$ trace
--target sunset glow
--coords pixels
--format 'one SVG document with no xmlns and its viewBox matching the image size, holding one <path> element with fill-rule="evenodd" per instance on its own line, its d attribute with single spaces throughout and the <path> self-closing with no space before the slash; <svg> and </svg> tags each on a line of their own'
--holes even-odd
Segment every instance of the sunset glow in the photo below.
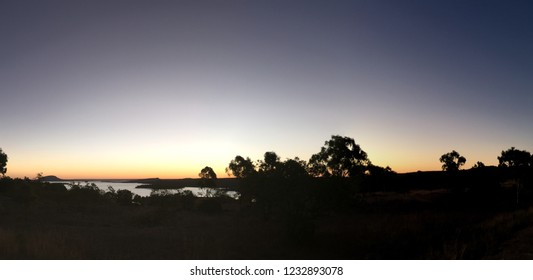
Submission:
<svg viewBox="0 0 533 280">
<path fill-rule="evenodd" d="M 501 151 L 513 147 L 533 152 L 533 42 L 531 4 L 499 1 L 415 1 L 408 4 L 397 1 L 106 1 L 91 1 L 78 5 L 68 1 L 7 1 L 0 10 L 0 147 L 9 157 L 7 176 L 34 177 L 39 172 L 64 178 L 195 178 L 203 167 L 211 166 L 219 177 L 226 177 L 225 168 L 237 154 L 259 161 L 266 151 L 275 151 L 282 159 L 298 157 L 307 161 L 333 134 L 352 137 L 377 165 L 390 167 L 397 172 L 440 169 L 439 156 L 454 149 L 467 158 L 466 169 L 478 161 L 495 166 Z"/>
</svg>

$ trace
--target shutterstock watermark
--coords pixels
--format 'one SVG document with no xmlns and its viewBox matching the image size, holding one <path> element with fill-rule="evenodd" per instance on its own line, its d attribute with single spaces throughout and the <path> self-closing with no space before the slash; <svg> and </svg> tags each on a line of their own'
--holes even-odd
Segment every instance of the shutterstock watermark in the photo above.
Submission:
<svg viewBox="0 0 533 280">
<path fill-rule="evenodd" d="M 254 275 L 262 276 L 275 275 L 275 269 L 263 269 L 265 268 L 252 269 L 247 266 L 240 268 L 231 267 L 229 268 L 204 267 L 203 268 L 196 266 L 190 270 L 190 275 L 193 276 L 256 276 Z"/>
</svg>

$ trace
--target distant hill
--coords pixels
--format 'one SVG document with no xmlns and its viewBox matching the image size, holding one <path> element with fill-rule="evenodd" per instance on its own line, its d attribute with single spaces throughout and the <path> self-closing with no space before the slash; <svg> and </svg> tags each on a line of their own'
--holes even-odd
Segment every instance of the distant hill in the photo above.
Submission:
<svg viewBox="0 0 533 280">
<path fill-rule="evenodd" d="M 51 175 L 49 176 L 44 176 L 40 179 L 43 181 L 64 181 L 56 176 L 52 175 Z"/>
<path fill-rule="evenodd" d="M 161 181 L 160 180 L 159 178 L 148 178 L 146 179 L 138 179 L 128 180 L 124 182 L 127 183 L 134 183 L 151 184 L 155 184 Z"/>
</svg>

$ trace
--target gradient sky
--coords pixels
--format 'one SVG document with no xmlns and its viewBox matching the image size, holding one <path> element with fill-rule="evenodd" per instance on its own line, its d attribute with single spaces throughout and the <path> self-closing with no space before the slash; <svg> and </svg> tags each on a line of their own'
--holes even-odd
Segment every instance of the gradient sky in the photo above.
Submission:
<svg viewBox="0 0 533 280">
<path fill-rule="evenodd" d="M 33 177 L 39 172 L 64 178 L 170 178 L 195 177 L 204 166 L 212 166 L 220 178 L 231 159 L 238 155 L 259 159 L 267 151 L 274 151 L 283 159 L 298 156 L 306 161 L 334 134 L 352 137 L 377 165 L 388 166 L 399 172 L 440 169 L 439 156 L 454 149 L 467 158 L 466 169 L 478 161 L 494 166 L 501 151 L 512 147 L 533 151 L 533 7 L 532 1 L 259 1 L 98 1 L 50 1 L 0 0 L 0 146 L 9 157 L 7 176 L 16 177 Z"/>
</svg>

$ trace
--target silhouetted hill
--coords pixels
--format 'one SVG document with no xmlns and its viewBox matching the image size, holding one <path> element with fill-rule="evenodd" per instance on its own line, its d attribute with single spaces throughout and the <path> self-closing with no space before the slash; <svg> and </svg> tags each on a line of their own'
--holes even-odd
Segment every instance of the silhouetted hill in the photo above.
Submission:
<svg viewBox="0 0 533 280">
<path fill-rule="evenodd" d="M 50 176 L 45 176 L 40 179 L 43 181 L 64 181 L 58 177 L 53 175 L 48 175 Z"/>
<path fill-rule="evenodd" d="M 162 179 L 156 178 L 147 178 L 145 179 L 137 179 L 125 181 L 125 183 L 134 183 L 151 184 L 156 184 Z"/>
</svg>

